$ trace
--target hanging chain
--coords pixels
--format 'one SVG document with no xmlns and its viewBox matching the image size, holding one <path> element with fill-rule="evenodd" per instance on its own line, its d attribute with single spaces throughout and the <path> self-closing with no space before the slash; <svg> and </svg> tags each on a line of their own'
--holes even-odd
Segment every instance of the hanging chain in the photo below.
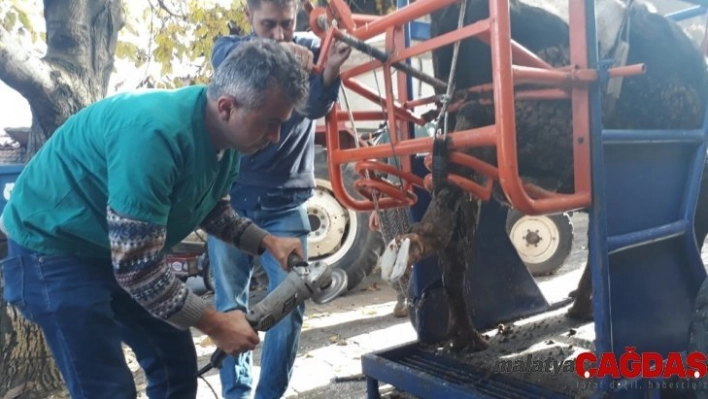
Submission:
<svg viewBox="0 0 708 399">
<path fill-rule="evenodd" d="M 459 48 L 462 40 L 457 40 L 454 45 L 451 68 L 448 80 L 446 92 L 441 98 L 442 107 L 434 122 L 434 130 L 437 135 L 441 135 L 442 139 L 446 139 L 448 131 L 448 109 L 449 103 L 452 99 L 454 84 L 454 78 L 458 62 Z M 458 19 L 458 30 L 462 29 L 464 25 L 464 19 L 466 12 L 467 0 L 463 0 L 461 3 Z M 439 125 L 441 118 L 444 118 L 443 123 L 442 133 L 440 133 Z"/>
<path fill-rule="evenodd" d="M 396 235 L 405 233 L 409 231 L 412 223 L 410 212 L 405 208 L 397 208 L 378 213 L 379 223 L 379 227 L 387 242 L 395 238 Z M 392 152 L 391 160 L 398 171 L 402 172 L 402 167 L 395 150 L 394 141 L 390 138 L 393 133 L 398 137 L 398 125 L 392 127 L 388 126 L 388 118 L 384 123 L 384 131 L 388 133 L 389 137 L 389 142 Z M 412 303 L 411 299 L 408 292 L 409 271 L 406 271 L 402 277 L 396 283 L 399 292 L 403 294 L 407 303 Z M 379 96 L 381 99 L 381 89 L 376 71 L 374 69 L 374 81 L 376 85 Z M 393 231 L 392 234 L 387 234 L 384 226 L 389 224 Z M 404 190 L 403 179 L 399 176 L 394 176 L 398 178 L 401 190 Z M 381 102 L 382 111 L 386 111 L 385 103 Z M 390 131 L 393 127 L 394 132 Z"/>
</svg>

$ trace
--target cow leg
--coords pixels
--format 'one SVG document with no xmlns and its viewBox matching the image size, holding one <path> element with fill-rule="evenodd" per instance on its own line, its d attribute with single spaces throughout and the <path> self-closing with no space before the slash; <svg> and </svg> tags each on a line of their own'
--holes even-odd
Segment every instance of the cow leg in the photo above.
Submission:
<svg viewBox="0 0 708 399">
<path fill-rule="evenodd" d="M 459 206 L 454 226 L 454 230 L 448 245 L 437 254 L 442 265 L 443 283 L 449 311 L 448 336 L 450 347 L 453 351 L 460 351 L 466 349 L 474 352 L 488 348 L 489 344 L 474 327 L 465 301 L 464 290 L 467 266 L 472 260 L 480 204 L 478 200 L 470 200 L 458 195 Z"/>
<path fill-rule="evenodd" d="M 590 265 L 589 260 L 588 260 L 581 276 L 577 289 L 570 293 L 570 296 L 575 298 L 574 302 L 567 314 L 570 318 L 581 320 L 594 320 L 592 302 L 591 298 L 592 292 L 592 283 Z"/>
<path fill-rule="evenodd" d="M 460 198 L 465 195 L 461 190 L 450 186 L 444 186 L 432 198 L 422 219 L 411 226 L 411 233 L 405 234 L 396 238 L 399 242 L 404 239 L 410 239 L 410 246 L 408 254 L 408 267 L 446 248 L 452 236 L 460 203 Z"/>
</svg>

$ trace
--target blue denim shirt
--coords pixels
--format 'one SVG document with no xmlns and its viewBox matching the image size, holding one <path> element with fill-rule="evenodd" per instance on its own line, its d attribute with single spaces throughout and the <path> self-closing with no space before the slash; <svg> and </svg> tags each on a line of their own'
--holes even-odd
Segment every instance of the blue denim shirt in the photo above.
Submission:
<svg viewBox="0 0 708 399">
<path fill-rule="evenodd" d="M 264 208 L 275 209 L 296 206 L 306 201 L 311 195 L 315 186 L 314 169 L 314 152 L 315 122 L 329 112 L 337 99 L 341 83 L 339 78 L 329 87 L 325 89 L 322 74 L 313 74 L 310 78 L 310 90 L 308 104 L 303 114 L 293 113 L 292 118 L 282 125 L 280 140 L 277 144 L 272 144 L 252 155 L 242 157 L 240 172 L 231 189 L 231 202 L 235 209 L 250 210 Z M 215 70 L 225 58 L 244 41 L 256 37 L 253 33 L 247 36 L 223 36 L 217 39 L 214 45 L 211 60 Z M 294 35 L 294 42 L 308 48 L 313 52 L 316 61 L 319 57 L 320 39 L 312 33 L 299 32 Z"/>
</svg>

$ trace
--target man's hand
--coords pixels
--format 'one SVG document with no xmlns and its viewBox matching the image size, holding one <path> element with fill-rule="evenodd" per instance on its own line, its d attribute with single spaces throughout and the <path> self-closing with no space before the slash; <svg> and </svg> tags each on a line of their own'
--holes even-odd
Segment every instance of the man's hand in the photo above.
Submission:
<svg viewBox="0 0 708 399">
<path fill-rule="evenodd" d="M 293 253 L 297 254 L 301 259 L 305 259 L 300 239 L 290 237 L 277 237 L 270 234 L 263 238 L 262 243 L 262 247 L 271 253 L 285 271 L 289 271 L 289 267 L 287 261 L 288 256 Z"/>
<path fill-rule="evenodd" d="M 312 52 L 308 48 L 298 44 L 291 42 L 281 42 L 280 44 L 292 51 L 293 53 L 307 71 L 311 71 L 314 67 L 314 56 Z"/>
<path fill-rule="evenodd" d="M 211 338 L 215 345 L 229 355 L 236 355 L 254 349 L 260 343 L 260 339 L 258 335 L 245 318 L 245 314 L 241 311 L 237 310 L 225 313 L 221 313 L 209 308 L 205 314 L 195 326 Z"/>
<path fill-rule="evenodd" d="M 342 66 L 351 54 L 352 48 L 346 43 L 336 40 L 331 44 L 323 73 L 323 80 L 326 87 L 331 85 L 339 74 Z"/>
</svg>

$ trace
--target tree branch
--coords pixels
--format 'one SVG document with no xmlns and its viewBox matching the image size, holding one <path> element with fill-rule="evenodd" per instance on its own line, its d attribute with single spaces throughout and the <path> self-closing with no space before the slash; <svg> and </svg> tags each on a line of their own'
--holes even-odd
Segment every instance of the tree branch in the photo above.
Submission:
<svg viewBox="0 0 708 399">
<path fill-rule="evenodd" d="M 46 97 L 46 93 L 51 92 L 54 87 L 54 83 L 51 77 L 51 67 L 41 59 L 33 56 L 17 41 L 13 39 L 11 34 L 0 25 L 0 79 L 27 99 L 42 97 Z"/>
<path fill-rule="evenodd" d="M 169 9 L 164 2 L 164 0 L 157 0 L 158 4 L 159 4 L 160 8 L 167 12 L 170 15 L 177 18 L 185 20 L 186 16 L 182 14 L 179 15 Z"/>
</svg>

